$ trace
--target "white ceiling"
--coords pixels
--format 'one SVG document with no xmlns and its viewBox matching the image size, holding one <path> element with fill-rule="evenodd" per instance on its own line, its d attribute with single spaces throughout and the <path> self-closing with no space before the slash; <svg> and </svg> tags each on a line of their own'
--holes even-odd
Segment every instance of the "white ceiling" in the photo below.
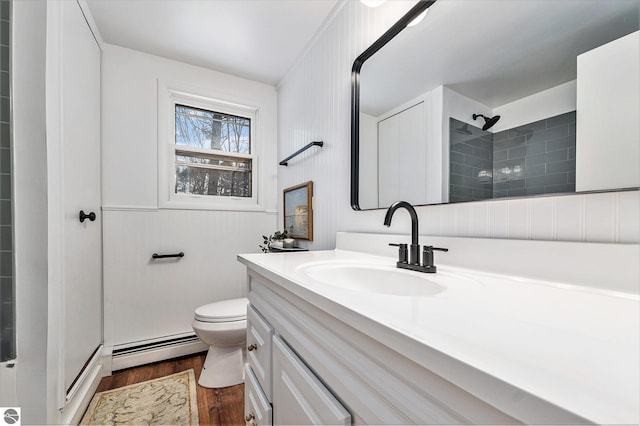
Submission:
<svg viewBox="0 0 640 426">
<path fill-rule="evenodd" d="M 105 42 L 128 48 L 274 85 L 282 78 L 334 8 L 339 0 L 106 0 L 87 0 L 92 15 Z"/>
<path fill-rule="evenodd" d="M 640 0 L 439 0 L 430 9 L 424 20 L 415 26 L 406 28 L 386 46 L 363 64 L 361 78 L 361 110 L 375 116 L 390 110 L 438 86 L 445 85 L 457 92 L 493 108 L 575 79 L 577 55 L 639 29 Z"/>
</svg>

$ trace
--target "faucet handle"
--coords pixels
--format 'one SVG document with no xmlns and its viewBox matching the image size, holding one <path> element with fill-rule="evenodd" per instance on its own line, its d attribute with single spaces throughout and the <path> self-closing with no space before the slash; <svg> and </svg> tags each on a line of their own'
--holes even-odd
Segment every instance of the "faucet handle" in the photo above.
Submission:
<svg viewBox="0 0 640 426">
<path fill-rule="evenodd" d="M 407 244 L 399 243 L 400 244 L 394 243 L 389 243 L 389 246 L 394 246 L 399 247 L 398 252 L 398 262 L 401 263 L 408 263 L 408 251 Z"/>
<path fill-rule="evenodd" d="M 423 251 L 423 266 L 426 267 L 433 267 L 435 273 L 434 258 L 433 251 L 439 251 L 448 252 L 448 248 L 442 248 L 431 246 L 424 246 Z"/>
</svg>

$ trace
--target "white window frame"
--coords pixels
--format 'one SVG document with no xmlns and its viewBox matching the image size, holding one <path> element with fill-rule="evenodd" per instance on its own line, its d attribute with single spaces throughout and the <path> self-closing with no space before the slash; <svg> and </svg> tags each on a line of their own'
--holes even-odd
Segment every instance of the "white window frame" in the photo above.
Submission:
<svg viewBox="0 0 640 426">
<path fill-rule="evenodd" d="M 261 211 L 265 209 L 259 201 L 259 180 L 258 133 L 259 108 L 245 105 L 217 96 L 213 97 L 193 93 L 203 93 L 202 89 L 172 88 L 158 80 L 158 202 L 159 208 L 178 209 L 224 210 L 247 211 Z M 251 197 L 224 196 L 189 194 L 180 194 L 175 192 L 176 148 L 182 150 L 182 146 L 175 144 L 175 110 L 177 104 L 241 117 L 250 119 L 251 154 L 244 154 L 222 153 L 228 155 L 252 159 Z M 185 150 L 198 151 L 193 149 Z"/>
</svg>

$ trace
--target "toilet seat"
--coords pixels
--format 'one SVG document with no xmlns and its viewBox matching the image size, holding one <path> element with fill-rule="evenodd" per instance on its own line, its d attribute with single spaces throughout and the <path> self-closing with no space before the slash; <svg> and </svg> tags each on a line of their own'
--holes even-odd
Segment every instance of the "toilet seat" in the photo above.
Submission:
<svg viewBox="0 0 640 426">
<path fill-rule="evenodd" d="M 238 298 L 212 303 L 198 307 L 195 311 L 195 320 L 203 322 L 216 323 L 241 321 L 246 320 L 247 314 L 247 306 L 249 302 L 247 298 Z"/>
</svg>

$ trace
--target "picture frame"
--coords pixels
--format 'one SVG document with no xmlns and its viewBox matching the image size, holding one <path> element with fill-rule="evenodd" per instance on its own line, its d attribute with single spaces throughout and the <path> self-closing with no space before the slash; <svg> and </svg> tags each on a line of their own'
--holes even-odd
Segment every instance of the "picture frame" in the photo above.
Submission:
<svg viewBox="0 0 640 426">
<path fill-rule="evenodd" d="M 283 211 L 284 229 L 287 230 L 292 238 L 313 241 L 313 208 L 312 204 L 313 192 L 313 182 L 309 181 L 283 190 L 283 201 L 284 207 Z"/>
</svg>

